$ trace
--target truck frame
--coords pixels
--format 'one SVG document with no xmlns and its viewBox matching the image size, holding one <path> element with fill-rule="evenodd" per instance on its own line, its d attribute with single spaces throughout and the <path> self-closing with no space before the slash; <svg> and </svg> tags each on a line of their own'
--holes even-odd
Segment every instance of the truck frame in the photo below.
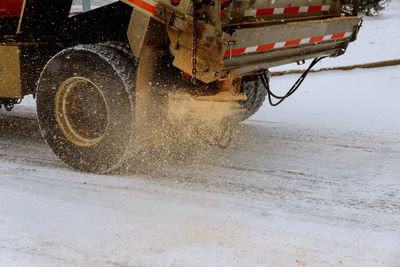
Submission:
<svg viewBox="0 0 400 267">
<path fill-rule="evenodd" d="M 344 12 L 340 0 L 294 0 L 289 3 L 285 0 L 122 0 L 87 12 L 70 15 L 72 0 L 7 0 L 0 3 L 0 105 L 10 111 L 26 94 L 36 97 L 38 122 L 43 136 L 56 155 L 73 168 L 89 172 L 106 173 L 120 169 L 151 136 L 155 128 L 169 120 L 187 121 L 195 119 L 214 125 L 233 124 L 246 119 L 257 111 L 267 96 L 275 95 L 269 91 L 268 68 L 315 58 L 314 64 L 323 57 L 335 57 L 343 54 L 350 42 L 356 39 L 362 20 L 357 17 L 358 2 L 354 1 L 353 13 Z M 284 97 L 291 95 L 297 88 L 299 84 Z"/>
</svg>

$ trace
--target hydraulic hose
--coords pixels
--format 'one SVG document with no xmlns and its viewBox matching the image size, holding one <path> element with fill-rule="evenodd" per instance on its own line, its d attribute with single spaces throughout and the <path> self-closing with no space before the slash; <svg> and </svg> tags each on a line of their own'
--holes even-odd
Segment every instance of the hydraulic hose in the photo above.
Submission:
<svg viewBox="0 0 400 267">
<path fill-rule="evenodd" d="M 271 106 L 276 106 L 283 102 L 283 101 L 294 93 L 300 86 L 308 74 L 312 67 L 318 63 L 318 62 L 327 57 L 328 56 L 323 56 L 321 57 L 315 58 L 311 63 L 310 65 L 305 71 L 298 79 L 286 94 L 282 96 L 277 95 L 272 92 L 269 85 L 269 78 L 266 72 L 262 74 L 259 75 L 261 75 L 261 79 L 266 89 L 269 102 Z M 274 103 L 272 98 L 274 98 L 278 100 L 278 102 Z"/>
</svg>

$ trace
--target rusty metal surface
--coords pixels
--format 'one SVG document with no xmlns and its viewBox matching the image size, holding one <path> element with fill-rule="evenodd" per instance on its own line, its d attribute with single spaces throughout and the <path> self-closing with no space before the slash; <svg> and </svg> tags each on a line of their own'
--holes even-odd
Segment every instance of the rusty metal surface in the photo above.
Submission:
<svg viewBox="0 0 400 267">
<path fill-rule="evenodd" d="M 143 46 L 145 41 L 146 34 L 148 31 L 148 27 L 151 17 L 140 12 L 135 9 L 132 12 L 132 13 L 128 28 L 127 35 L 132 52 L 135 57 L 139 57 Z"/>
<path fill-rule="evenodd" d="M 265 0 L 257 0 L 253 1 L 243 0 L 239 1 L 235 0 L 228 8 L 226 8 L 221 19 L 223 25 L 231 25 L 247 23 L 261 23 L 273 21 L 300 19 L 304 19 L 308 17 L 324 17 L 328 16 L 332 17 L 336 16 L 340 16 L 340 0 L 294 0 L 289 2 L 286 0 L 277 0 L 273 1 Z M 255 15 L 257 9 L 271 9 L 275 9 L 273 14 L 262 14 Z M 324 8 L 320 11 L 307 12 L 307 7 L 316 7 L 319 6 L 324 6 Z M 300 6 L 299 12 L 293 12 L 293 10 L 288 12 L 283 10 L 285 8 L 295 8 Z M 267 13 L 271 12 L 263 12 Z"/>
<path fill-rule="evenodd" d="M 280 42 L 333 34 L 341 32 L 352 32 L 354 36 L 361 19 L 353 17 L 343 17 L 315 21 L 311 21 L 291 23 L 253 28 L 239 29 L 233 33 L 231 40 L 232 44 L 232 49 L 249 47 Z M 313 43 L 309 43 L 298 45 L 233 56 L 224 58 L 224 71 L 232 73 L 246 73 L 275 66 L 286 64 L 311 58 L 322 55 L 337 56 L 344 53 L 353 36 L 331 40 L 325 40 Z"/>
<path fill-rule="evenodd" d="M 261 27 L 238 29 L 232 34 L 230 41 L 233 42 L 232 49 L 249 47 L 253 46 L 269 44 L 278 42 L 282 42 L 300 39 L 320 36 L 339 33 L 342 32 L 353 32 L 355 26 L 359 23 L 360 19 L 356 18 L 351 18 L 343 17 L 341 18 L 336 18 L 320 20 L 288 23 Z"/>
<path fill-rule="evenodd" d="M 19 51 L 18 46 L 0 46 L 0 98 L 22 98 L 21 86 L 20 73 Z"/>
<path fill-rule="evenodd" d="M 219 38 L 217 35 L 215 27 L 199 21 L 198 28 L 198 42 L 197 61 L 198 79 L 204 82 L 208 83 L 219 79 L 222 68 L 222 61 L 227 45 L 229 39 L 229 35 L 223 32 Z M 192 37 L 193 26 L 190 22 L 176 17 L 173 21 L 171 26 L 167 29 L 169 37 L 171 41 L 170 50 L 175 59 L 173 64 L 181 70 L 190 74 L 192 73 L 192 60 L 191 62 L 193 44 Z"/>
<path fill-rule="evenodd" d="M 221 91 L 214 95 L 200 96 L 196 97 L 197 102 L 198 101 L 202 101 L 221 102 L 226 102 L 237 101 L 246 100 L 247 98 L 246 94 L 242 93 L 235 93 L 231 91 L 227 91 L 221 90 Z"/>
<path fill-rule="evenodd" d="M 127 32 L 127 35 L 131 50 L 134 56 L 138 58 L 140 57 L 142 47 L 148 45 L 159 46 L 163 45 L 166 46 L 168 42 L 167 35 L 165 28 L 160 22 L 153 19 L 147 14 L 142 13 L 137 9 L 133 9 Z"/>
<path fill-rule="evenodd" d="M 198 123 L 209 123 L 218 125 L 225 119 L 241 113 L 244 112 L 244 108 L 236 101 L 243 100 L 243 97 L 237 97 L 231 100 L 232 96 L 228 96 L 229 93 L 225 92 L 221 93 L 227 95 L 221 95 L 198 97 L 193 97 L 191 94 L 175 92 L 168 95 L 168 117 L 171 119 L 180 121 L 187 120 L 194 120 Z"/>
<path fill-rule="evenodd" d="M 273 67 L 292 63 L 304 60 L 311 59 L 324 55 L 328 55 L 332 52 L 332 48 L 328 47 L 327 48 L 325 44 L 325 50 L 324 47 L 319 47 L 318 50 L 312 50 L 308 51 L 303 48 L 298 48 L 297 50 L 302 52 L 295 53 L 296 49 L 292 51 L 291 55 L 284 56 L 280 57 L 279 56 L 274 59 L 269 61 L 267 60 L 261 60 L 256 63 L 253 63 L 244 65 L 240 65 L 228 67 L 223 71 L 222 76 L 232 75 L 239 75 L 244 76 L 249 75 L 253 75 L 260 70 L 264 70 Z M 267 54 L 262 56 L 271 56 Z M 338 49 L 342 49 L 341 47 Z"/>
<path fill-rule="evenodd" d="M 340 0 L 295 0 L 289 3 L 284 0 L 269 1 L 265 0 L 257 0 L 253 1 L 233 1 L 222 13 L 217 12 L 220 1 L 216 1 L 216 6 L 201 6 L 202 16 L 206 16 L 207 22 L 199 18 L 198 27 L 197 78 L 203 82 L 208 83 L 222 79 L 226 79 L 231 73 L 239 77 L 269 67 L 286 64 L 321 55 L 337 56 L 343 54 L 347 47 L 348 43 L 355 39 L 360 21 L 358 17 L 348 17 L 341 15 Z M 142 10 L 147 15 L 165 25 L 170 42 L 170 52 L 175 58 L 173 65 L 190 75 L 192 71 L 193 23 L 191 1 L 187 0 L 181 0 L 177 6 L 172 5 L 170 0 L 142 0 L 147 4 L 152 5 L 158 10 L 152 14 Z M 303 43 L 286 47 L 258 51 L 254 47 L 264 45 L 291 41 L 334 34 L 338 34 L 346 32 L 346 37 L 307 43 Z M 249 47 L 254 48 L 253 53 L 226 55 L 227 50 L 242 49 Z M 255 11 L 259 9 L 276 10 L 270 14 L 260 14 Z M 139 0 L 121 0 L 137 8 L 133 3 Z M 351 39 L 348 33 L 352 33 Z"/>
</svg>

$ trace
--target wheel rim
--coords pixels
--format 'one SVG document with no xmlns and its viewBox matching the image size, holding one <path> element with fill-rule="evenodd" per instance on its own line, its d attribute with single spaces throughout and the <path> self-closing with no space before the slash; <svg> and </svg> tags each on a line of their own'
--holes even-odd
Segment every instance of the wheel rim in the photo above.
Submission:
<svg viewBox="0 0 400 267">
<path fill-rule="evenodd" d="M 93 146 L 99 143 L 105 136 L 109 127 L 109 108 L 102 92 L 91 80 L 81 77 L 74 77 L 66 80 L 60 85 L 57 91 L 55 99 L 55 115 L 58 125 L 65 136 L 68 140 L 78 146 L 85 147 Z"/>
</svg>

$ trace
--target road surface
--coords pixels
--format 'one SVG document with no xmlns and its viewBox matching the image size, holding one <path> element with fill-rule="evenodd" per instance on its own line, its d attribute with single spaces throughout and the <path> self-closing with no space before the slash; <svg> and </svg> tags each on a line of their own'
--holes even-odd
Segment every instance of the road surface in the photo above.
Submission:
<svg viewBox="0 0 400 267">
<path fill-rule="evenodd" d="M 400 132 L 335 129 L 264 120 L 250 120 L 240 125 L 230 147 L 226 149 L 206 146 L 194 146 L 172 153 L 143 154 L 138 162 L 122 174 L 103 176 L 78 172 L 70 169 L 55 156 L 45 143 L 39 132 L 33 107 L 26 106 L 9 113 L 0 111 L 0 266 L 136 266 L 140 265 L 215 266 L 339 266 L 400 266 Z M 367 72 L 355 71 L 353 76 L 357 78 L 364 77 Z M 333 79 L 340 79 L 339 72 L 328 74 Z M 398 67 L 388 69 L 397 77 Z M 316 74 L 315 78 L 324 79 L 328 76 Z"/>
</svg>

